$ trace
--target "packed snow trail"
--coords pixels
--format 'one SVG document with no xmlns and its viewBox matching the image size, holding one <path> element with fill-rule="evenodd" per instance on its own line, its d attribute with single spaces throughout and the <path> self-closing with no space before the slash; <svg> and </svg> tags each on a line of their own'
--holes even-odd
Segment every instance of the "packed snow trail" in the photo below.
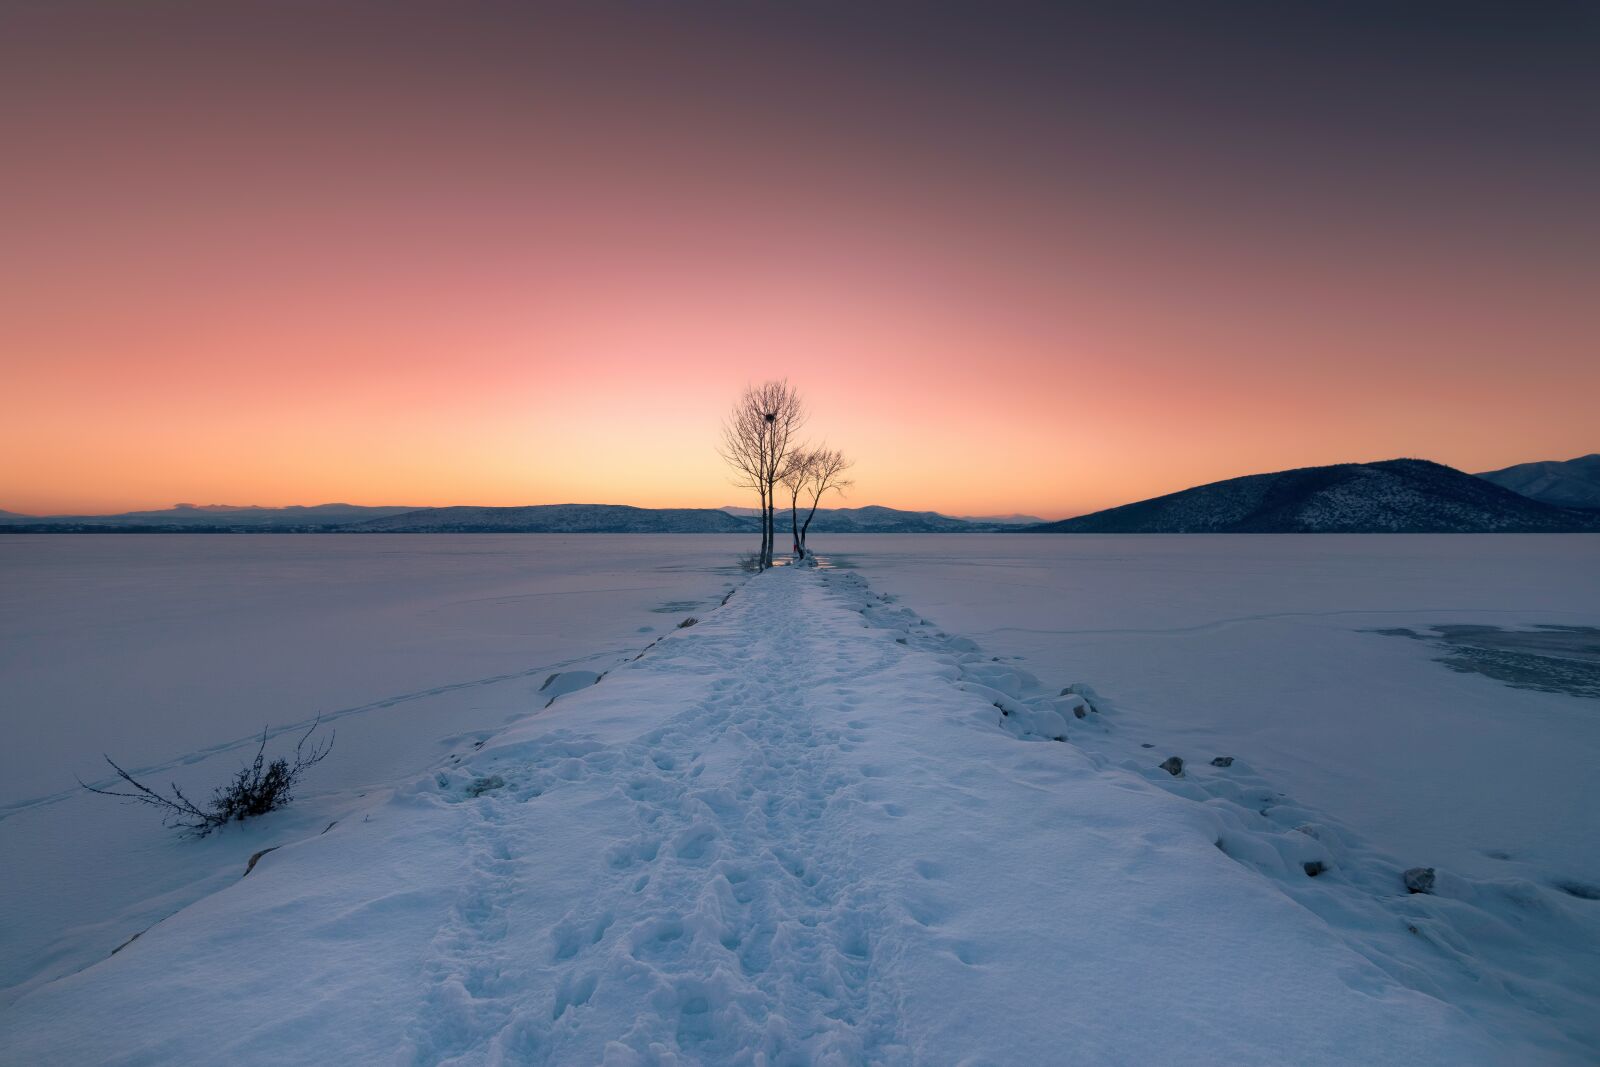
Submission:
<svg viewBox="0 0 1600 1067">
<path fill-rule="evenodd" d="M 1258 872 L 1222 853 L 1206 807 L 1089 757 L 1071 743 L 1020 743 L 1008 728 L 1036 710 L 1002 716 L 1003 693 L 962 678 L 961 655 L 879 624 L 861 583 L 783 568 L 754 578 L 698 625 L 669 634 L 638 660 L 459 756 L 442 771 L 380 796 L 328 831 L 265 855 L 250 876 L 157 925 L 102 964 L 24 995 L 0 1020 L 0 1061 L 22 1063 L 752 1064 L 1035 1064 L 1175 1061 L 1493 1063 L 1506 1055 L 1463 1011 L 1398 983 Z"/>
</svg>

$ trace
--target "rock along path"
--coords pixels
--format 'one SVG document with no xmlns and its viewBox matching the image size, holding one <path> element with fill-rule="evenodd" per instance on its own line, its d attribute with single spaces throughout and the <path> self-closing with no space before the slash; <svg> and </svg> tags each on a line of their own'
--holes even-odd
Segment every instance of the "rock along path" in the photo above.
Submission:
<svg viewBox="0 0 1600 1067">
<path fill-rule="evenodd" d="M 1162 786 L 1160 772 L 1134 773 L 1076 747 L 1074 701 L 1020 703 L 1005 667 L 874 597 L 859 579 L 840 573 L 782 569 L 753 578 L 698 625 L 672 633 L 635 661 L 459 755 L 435 775 L 368 797 L 330 832 L 273 851 L 249 877 L 162 923 L 104 963 L 27 995 L 0 1019 L 0 1061 L 21 1063 L 910 1064 L 1493 1062 L 1501 1052 L 1464 1012 L 1399 981 L 1253 867 L 1221 852 L 1215 814 Z"/>
</svg>

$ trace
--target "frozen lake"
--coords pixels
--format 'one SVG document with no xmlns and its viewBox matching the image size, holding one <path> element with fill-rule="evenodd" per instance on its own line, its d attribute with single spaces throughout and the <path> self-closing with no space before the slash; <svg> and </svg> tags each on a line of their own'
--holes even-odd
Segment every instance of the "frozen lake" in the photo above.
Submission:
<svg viewBox="0 0 1600 1067">
<path fill-rule="evenodd" d="M 470 739 L 543 707 L 537 690 L 553 670 L 613 667 L 689 615 L 711 609 L 741 576 L 734 561 L 753 546 L 728 535 L 162 536 L 0 537 L 0 680 L 8 744 L 0 747 L 0 844 L 10 867 L 0 913 L 0 994 L 89 964 L 133 932 L 234 879 L 267 830 L 186 843 L 161 829 L 152 813 L 81 793 L 73 778 L 101 776 L 100 753 L 202 793 L 234 769 L 252 732 L 327 716 L 340 733 L 333 756 L 309 776 L 302 804 L 273 817 L 280 832 L 337 814 L 337 797 L 423 772 Z M 1600 884 L 1593 842 L 1600 827 L 1600 704 L 1592 697 L 1528 688 L 1446 666 L 1450 635 L 1600 625 L 1600 538 L 1580 536 L 1124 537 L 990 535 L 818 536 L 816 548 L 948 631 L 974 638 L 988 655 L 1014 658 L 1047 683 L 1092 685 L 1123 759 L 1239 757 L 1280 790 L 1403 861 L 1483 878 L 1518 877 L 1585 890 Z M 1570 629 L 1566 659 L 1581 676 L 1586 637 Z"/>
<path fill-rule="evenodd" d="M 343 755 L 362 753 L 369 781 L 389 770 L 372 752 L 403 761 L 420 756 L 364 735 L 376 720 L 391 734 L 399 721 L 442 732 L 500 723 L 553 671 L 571 663 L 618 660 L 698 608 L 713 606 L 739 573 L 733 563 L 744 543 L 720 537 L 331 535 L 104 536 L 0 537 L 0 670 L 12 743 L 0 751 L 0 810 L 97 776 L 101 751 L 129 767 L 157 764 L 321 714 L 339 717 L 340 730 L 363 732 Z"/>
</svg>

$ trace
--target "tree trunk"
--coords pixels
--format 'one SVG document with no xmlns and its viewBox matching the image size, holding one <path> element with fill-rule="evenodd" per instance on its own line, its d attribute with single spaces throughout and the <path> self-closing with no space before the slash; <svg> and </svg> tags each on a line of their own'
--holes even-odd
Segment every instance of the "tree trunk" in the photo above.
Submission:
<svg viewBox="0 0 1600 1067">
<path fill-rule="evenodd" d="M 759 491 L 760 499 L 761 533 L 761 544 L 758 554 L 758 569 L 764 569 L 768 564 L 768 526 L 766 521 L 767 509 L 767 495 L 764 487 Z"/>
<path fill-rule="evenodd" d="M 799 537 L 799 541 L 803 550 L 806 546 L 806 540 L 810 524 L 814 517 L 820 501 L 820 495 L 811 507 L 806 520 L 800 530 Z"/>
<path fill-rule="evenodd" d="M 791 493 L 791 525 L 797 558 L 803 558 L 803 544 L 799 530 L 797 510 L 798 500 L 798 491 Z"/>
<path fill-rule="evenodd" d="M 772 498 L 770 486 L 764 495 L 763 504 L 763 536 L 762 565 L 764 569 L 772 567 L 774 532 Z"/>
</svg>

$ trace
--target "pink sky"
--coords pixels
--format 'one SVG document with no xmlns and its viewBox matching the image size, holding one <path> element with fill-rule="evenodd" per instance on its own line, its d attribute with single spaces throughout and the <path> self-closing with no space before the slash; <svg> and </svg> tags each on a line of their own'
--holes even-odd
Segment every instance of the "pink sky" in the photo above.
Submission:
<svg viewBox="0 0 1600 1067">
<path fill-rule="evenodd" d="M 1253 104 L 1184 92 L 1187 68 L 1154 88 L 1098 69 L 1062 84 L 1059 57 L 1034 42 L 877 26 L 847 44 L 778 24 L 641 21 L 515 16 L 439 26 L 418 16 L 367 25 L 176 6 L 146 22 L 108 6 L 92 18 L 35 11 L 0 44 L 0 135 L 9 149 L 0 208 L 0 353 L 6 385 L 0 409 L 0 508 L 33 513 L 99 512 L 194 502 L 522 505 L 569 501 L 688 507 L 742 503 L 714 453 L 718 421 L 746 382 L 787 375 L 811 402 L 811 433 L 857 458 L 855 504 L 1060 517 L 1244 473 L 1409 454 L 1473 470 L 1594 451 L 1599 276 L 1591 151 L 1571 147 L 1547 100 L 1511 67 L 1484 75 L 1520 81 L 1496 111 L 1456 115 L 1428 81 L 1391 70 L 1381 119 L 1328 105 L 1347 85 L 1243 66 L 1263 95 Z M 1297 105 L 1272 113 L 1273 87 Z"/>
</svg>

